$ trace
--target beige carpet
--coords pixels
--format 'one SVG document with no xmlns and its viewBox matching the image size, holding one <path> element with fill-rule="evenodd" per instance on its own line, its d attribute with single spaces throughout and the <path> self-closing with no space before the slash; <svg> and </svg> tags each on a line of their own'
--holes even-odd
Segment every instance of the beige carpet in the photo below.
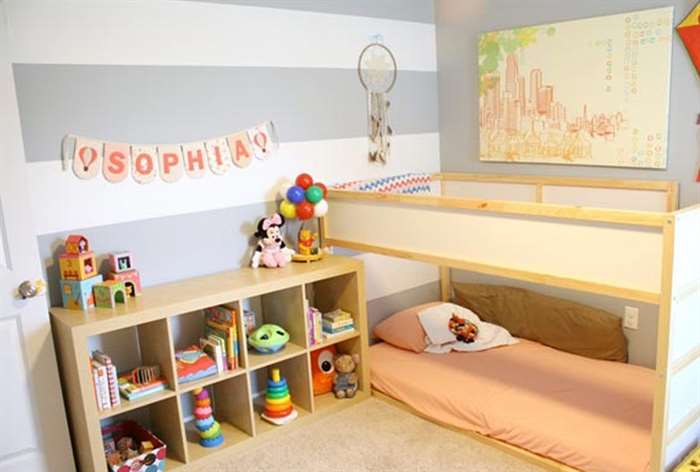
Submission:
<svg viewBox="0 0 700 472">
<path fill-rule="evenodd" d="M 381 401 L 371 398 L 348 409 L 321 419 L 303 428 L 291 430 L 276 437 L 273 445 L 262 446 L 239 455 L 234 455 L 200 471 L 243 472 L 357 472 L 361 471 L 382 472 L 396 471 L 465 472 L 539 472 L 543 470 L 457 433 L 440 427 Z"/>
</svg>

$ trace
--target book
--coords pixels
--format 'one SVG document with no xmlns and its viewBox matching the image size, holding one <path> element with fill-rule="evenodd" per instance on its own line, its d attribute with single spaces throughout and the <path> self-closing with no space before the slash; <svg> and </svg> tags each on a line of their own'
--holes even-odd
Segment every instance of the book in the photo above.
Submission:
<svg viewBox="0 0 700 472">
<path fill-rule="evenodd" d="M 322 316 L 321 312 L 317 309 L 313 307 L 309 307 L 307 310 L 307 316 L 309 331 L 308 335 L 309 339 L 309 344 L 314 345 L 322 342 Z"/>
<path fill-rule="evenodd" d="M 215 360 L 217 367 L 217 371 L 219 374 L 224 372 L 226 370 L 225 365 L 226 362 L 224 353 L 222 351 L 223 348 L 221 344 L 210 336 L 209 338 L 200 338 L 200 345 L 203 351 L 210 357 Z"/>
<path fill-rule="evenodd" d="M 324 333 L 331 333 L 331 334 L 343 332 L 352 330 L 354 329 L 354 325 L 347 325 L 342 327 L 334 328 L 328 328 L 324 325 L 323 332 Z"/>
<path fill-rule="evenodd" d="M 244 309 L 243 314 L 243 322 L 245 330 L 246 336 L 249 336 L 256 328 L 256 314 L 254 310 Z"/>
<path fill-rule="evenodd" d="M 324 331 L 324 337 L 328 338 L 344 334 L 350 332 L 354 331 L 354 327 L 349 327 L 349 328 L 337 331 L 331 332 Z"/>
<path fill-rule="evenodd" d="M 101 351 L 97 350 L 92 353 L 92 358 L 107 368 L 107 379 L 110 402 L 110 407 L 113 408 L 120 405 L 120 398 L 118 386 L 118 377 L 116 367 L 113 363 L 111 358 Z"/>
<path fill-rule="evenodd" d="M 207 336 L 214 335 L 218 336 L 225 341 L 224 349 L 224 353 L 227 360 L 226 365 L 228 370 L 232 370 L 237 368 L 239 364 L 238 360 L 239 356 L 239 347 L 237 323 L 237 311 L 235 307 L 227 305 L 212 307 L 205 309 L 205 316 L 206 332 Z"/>
<path fill-rule="evenodd" d="M 100 411 L 109 410 L 111 407 L 109 396 L 109 388 L 107 378 L 107 369 L 105 366 L 93 359 L 92 361 L 93 371 L 93 376 L 96 377 L 96 388 L 99 407 Z"/>
<path fill-rule="evenodd" d="M 354 320 L 352 319 L 348 319 L 346 320 L 332 322 L 325 320 L 322 323 L 323 328 L 326 329 L 330 329 L 330 330 L 342 328 L 349 326 L 354 326 Z"/>
<path fill-rule="evenodd" d="M 138 399 L 160 391 L 164 390 L 166 386 L 166 382 L 164 378 L 160 378 L 147 384 L 136 384 L 132 383 L 131 373 L 123 373 L 118 378 L 119 393 L 128 400 L 131 401 Z"/>
<path fill-rule="evenodd" d="M 349 319 L 352 319 L 352 315 L 350 313 L 346 312 L 341 309 L 337 309 L 323 314 L 323 319 L 332 322 L 336 322 Z"/>
<path fill-rule="evenodd" d="M 191 345 L 184 349 L 180 349 L 175 353 L 177 377 L 180 383 L 184 383 L 194 381 L 209 376 L 217 374 L 217 367 L 215 361 L 212 359 L 196 345 Z"/>
</svg>

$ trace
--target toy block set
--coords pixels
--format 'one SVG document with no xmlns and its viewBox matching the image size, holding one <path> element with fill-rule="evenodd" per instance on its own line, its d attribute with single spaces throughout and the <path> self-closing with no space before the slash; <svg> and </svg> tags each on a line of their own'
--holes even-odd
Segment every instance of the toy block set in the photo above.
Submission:
<svg viewBox="0 0 700 472">
<path fill-rule="evenodd" d="M 92 307 L 105 308 L 114 308 L 118 304 L 126 303 L 128 298 L 140 295 L 142 290 L 139 272 L 133 268 L 133 255 L 128 252 L 118 252 L 109 255 L 110 271 L 105 280 L 102 275 L 98 273 L 96 259 L 87 239 L 80 235 L 69 235 L 65 242 L 65 251 L 59 258 L 60 281 L 62 292 L 63 306 L 69 309 L 86 310 Z"/>
</svg>

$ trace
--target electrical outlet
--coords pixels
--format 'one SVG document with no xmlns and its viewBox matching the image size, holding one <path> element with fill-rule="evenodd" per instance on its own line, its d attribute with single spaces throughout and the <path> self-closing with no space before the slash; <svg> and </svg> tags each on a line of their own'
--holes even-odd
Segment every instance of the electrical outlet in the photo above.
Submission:
<svg viewBox="0 0 700 472">
<path fill-rule="evenodd" d="M 626 328 L 636 330 L 639 328 L 639 308 L 630 306 L 625 306 L 623 325 Z"/>
</svg>

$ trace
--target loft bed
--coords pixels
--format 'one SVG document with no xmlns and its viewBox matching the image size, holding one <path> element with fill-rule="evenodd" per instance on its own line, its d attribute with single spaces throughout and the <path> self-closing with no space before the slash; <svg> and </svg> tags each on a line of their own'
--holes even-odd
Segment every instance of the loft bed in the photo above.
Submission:
<svg viewBox="0 0 700 472">
<path fill-rule="evenodd" d="M 331 211 L 321 222 L 321 234 L 326 245 L 435 264 L 440 268 L 441 296 L 446 302 L 450 297 L 450 268 L 658 305 L 657 350 L 653 392 L 653 416 L 651 420 L 649 466 L 652 472 L 666 471 L 697 443 L 700 432 L 700 343 L 697 334 L 700 328 L 700 205 L 678 210 L 678 188 L 675 182 L 443 173 L 428 175 L 415 174 L 339 185 L 329 193 Z M 552 470 L 579 470 L 498 440 L 479 438 Z"/>
</svg>

